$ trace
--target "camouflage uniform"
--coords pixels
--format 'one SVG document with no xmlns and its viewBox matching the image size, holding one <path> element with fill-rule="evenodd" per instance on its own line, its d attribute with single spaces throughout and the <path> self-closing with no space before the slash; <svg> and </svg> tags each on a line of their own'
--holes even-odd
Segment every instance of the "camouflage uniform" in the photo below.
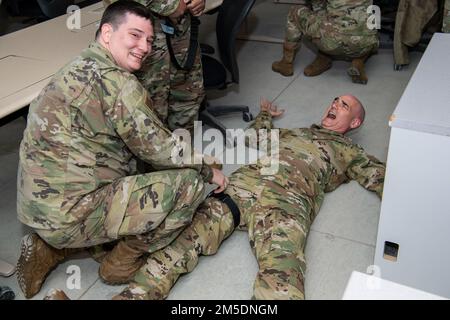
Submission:
<svg viewBox="0 0 450 320">
<path fill-rule="evenodd" d="M 325 192 L 329 192 L 350 180 L 355 180 L 365 188 L 382 196 L 385 169 L 385 165 L 370 155 L 344 135 L 314 125 L 310 128 L 296 129 L 280 129 L 279 171 L 272 175 L 260 175 L 261 163 L 243 166 L 230 176 L 230 182 L 226 191 L 238 206 L 241 212 L 241 228 L 247 228 L 251 246 L 259 263 L 259 270 L 254 285 L 254 299 L 304 299 L 304 279 L 306 264 L 304 253 L 307 237 L 310 227 L 322 204 Z M 197 211 L 191 225 L 168 247 L 152 254 L 147 262 L 136 275 L 133 283 L 121 293 L 121 297 L 140 299 L 161 299 L 166 297 L 179 275 L 191 271 L 197 263 L 199 254 L 212 254 L 216 252 L 220 244 L 234 229 L 231 211 L 216 198 L 207 198 Z M 252 126 L 256 129 L 272 129 L 272 120 L 269 113 L 263 111 Z"/>
<path fill-rule="evenodd" d="M 442 32 L 449 33 L 450 33 L 450 0 L 445 0 L 444 11 L 443 17 L 443 21 Z"/>
<path fill-rule="evenodd" d="M 303 5 L 292 6 L 288 14 L 285 37 L 288 42 L 299 43 L 304 35 L 309 38 L 317 46 L 319 50 L 329 55 L 338 57 L 353 58 L 360 57 L 370 53 L 378 48 L 379 42 L 376 29 L 370 30 L 367 26 L 368 17 L 367 8 L 372 4 L 372 0 L 311 0 L 311 6 Z"/>
<path fill-rule="evenodd" d="M 147 243 L 149 252 L 155 250 L 171 242 L 191 220 L 196 208 L 201 200 L 204 188 L 203 181 L 211 180 L 212 172 L 209 166 L 174 164 L 174 156 L 178 155 L 179 141 L 161 122 L 152 110 L 152 103 L 145 90 L 135 76 L 116 65 L 110 53 L 99 44 L 94 42 L 75 59 L 60 70 L 31 104 L 27 124 L 21 144 L 18 178 L 17 212 L 20 221 L 36 230 L 39 235 L 51 245 L 57 248 L 70 247 L 86 247 L 110 241 L 124 236 L 137 235 Z M 163 171 L 137 175 L 135 163 L 136 157 Z"/>
<path fill-rule="evenodd" d="M 178 70 L 171 61 L 165 34 L 162 30 L 161 24 L 165 24 L 165 18 L 173 13 L 179 5 L 179 0 L 134 0 L 149 8 L 153 15 L 154 38 L 151 53 L 144 62 L 142 68 L 135 74 L 149 93 L 153 101 L 154 108 L 162 121 L 171 130 L 178 128 L 184 128 L 193 131 L 194 122 L 198 117 L 200 105 L 204 98 L 203 74 L 199 47 L 197 51 L 194 64 L 190 71 Z M 176 57 L 180 65 L 184 64 L 189 47 L 191 18 L 190 14 L 185 14 L 175 26 L 175 34 L 172 39 L 172 46 Z M 103 0 L 106 5 L 115 1 Z"/>
</svg>

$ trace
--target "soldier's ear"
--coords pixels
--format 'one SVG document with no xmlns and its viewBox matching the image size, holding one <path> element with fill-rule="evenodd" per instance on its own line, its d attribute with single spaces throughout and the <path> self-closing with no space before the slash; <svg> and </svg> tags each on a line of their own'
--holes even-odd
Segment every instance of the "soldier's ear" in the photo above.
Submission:
<svg viewBox="0 0 450 320">
<path fill-rule="evenodd" d="M 101 36 L 104 43 L 109 44 L 111 37 L 111 36 L 113 32 L 113 27 L 111 24 L 107 23 L 106 23 L 102 25 L 101 30 Z"/>
<path fill-rule="evenodd" d="M 361 119 L 357 118 L 356 118 L 352 119 L 352 120 L 350 124 L 350 128 L 352 129 L 355 129 L 359 127 L 361 124 Z"/>
</svg>

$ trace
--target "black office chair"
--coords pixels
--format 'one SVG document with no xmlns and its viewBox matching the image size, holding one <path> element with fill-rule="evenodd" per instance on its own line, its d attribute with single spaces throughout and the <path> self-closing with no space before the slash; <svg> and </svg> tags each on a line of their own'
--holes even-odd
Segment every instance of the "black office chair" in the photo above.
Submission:
<svg viewBox="0 0 450 320">
<path fill-rule="evenodd" d="M 250 11 L 255 1 L 256 0 L 224 0 L 218 11 L 218 15 L 216 23 L 216 34 L 221 62 L 205 53 L 213 54 L 215 50 L 207 49 L 208 46 L 202 45 L 202 59 L 204 83 L 205 89 L 224 89 L 233 83 L 239 84 L 239 71 L 236 57 L 235 40 L 240 27 L 242 23 Z M 200 110 L 199 119 L 204 123 L 221 131 L 226 138 L 226 128 L 214 117 L 234 112 L 242 112 L 244 121 L 248 122 L 254 119 L 247 106 L 211 106 L 205 97 Z M 227 78 L 227 69 L 231 75 L 231 82 Z"/>
<path fill-rule="evenodd" d="M 38 3 L 42 11 L 47 18 L 51 19 L 67 13 L 67 7 L 74 4 L 74 0 L 37 0 Z"/>
</svg>

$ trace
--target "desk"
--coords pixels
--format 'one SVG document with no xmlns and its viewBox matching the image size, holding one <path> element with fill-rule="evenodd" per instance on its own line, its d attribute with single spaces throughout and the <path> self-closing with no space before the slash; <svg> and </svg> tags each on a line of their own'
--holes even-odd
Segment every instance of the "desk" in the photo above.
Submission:
<svg viewBox="0 0 450 320">
<path fill-rule="evenodd" d="M 81 9 L 81 29 L 71 31 L 66 27 L 67 14 L 45 22 L 0 37 L 0 72 L 1 76 L 0 91 L 0 119 L 28 105 L 41 91 L 59 69 L 76 56 L 94 39 L 97 23 L 101 18 L 103 11 L 103 4 L 100 2 Z"/>
<path fill-rule="evenodd" d="M 375 265 L 379 267 L 381 278 L 389 280 L 446 297 L 450 297 L 450 274 L 448 270 L 450 263 L 450 92 L 450 62 L 447 57 L 450 50 L 450 34 L 435 33 L 406 88 L 391 118 L 391 134 L 388 153 L 386 173 L 375 254 Z M 397 257 L 395 257 L 394 249 L 398 245 Z"/>
<path fill-rule="evenodd" d="M 28 105 L 48 83 L 53 75 L 63 66 L 80 53 L 93 40 L 104 9 L 102 1 L 81 9 L 81 30 L 69 30 L 66 25 L 68 14 L 56 18 L 0 37 L 0 72 L 2 76 L 0 84 L 0 119 Z M 206 3 L 205 13 L 221 5 L 224 0 L 213 0 Z"/>
</svg>

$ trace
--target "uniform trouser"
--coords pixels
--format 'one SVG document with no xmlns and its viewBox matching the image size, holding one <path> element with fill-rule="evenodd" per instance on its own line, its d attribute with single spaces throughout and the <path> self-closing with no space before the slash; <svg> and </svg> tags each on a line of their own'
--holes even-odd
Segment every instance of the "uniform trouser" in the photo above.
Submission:
<svg viewBox="0 0 450 320">
<path fill-rule="evenodd" d="M 450 0 L 445 0 L 444 8 L 443 19 L 442 32 L 449 33 L 450 33 Z"/>
<path fill-rule="evenodd" d="M 339 32 L 339 27 L 334 23 L 332 19 L 328 18 L 325 11 L 313 11 L 306 5 L 292 6 L 288 14 L 285 33 L 285 38 L 287 42 L 299 43 L 305 35 L 321 51 L 329 55 L 344 58 L 354 58 L 364 56 L 370 53 L 378 47 L 379 42 L 376 34 L 372 35 L 350 35 Z"/>
<path fill-rule="evenodd" d="M 307 235 L 314 216 L 309 202 L 300 197 L 291 196 L 279 185 L 271 181 L 264 181 L 261 190 L 255 193 L 255 186 L 261 185 L 261 180 L 247 175 L 233 174 L 230 178 L 230 184 L 227 191 L 241 210 L 241 228 L 247 228 L 251 246 L 256 256 L 259 265 L 259 269 L 254 284 L 253 299 L 304 299 L 304 277 L 306 266 L 304 251 Z M 191 225 L 186 228 L 176 240 L 167 247 L 150 255 L 146 263 L 136 275 L 134 281 L 140 286 L 147 288 L 148 297 L 152 299 L 162 299 L 167 297 L 171 288 L 181 274 L 191 271 L 196 265 L 200 254 L 210 255 L 215 253 L 223 240 L 234 231 L 233 219 L 230 210 L 216 198 L 208 198 L 199 208 Z"/>
<path fill-rule="evenodd" d="M 190 224 L 195 211 L 202 199 L 204 188 L 203 180 L 194 169 L 180 169 L 178 170 L 168 170 L 121 178 L 89 195 L 79 201 L 79 205 L 75 206 L 72 210 L 76 210 L 76 214 L 82 214 L 83 207 L 92 207 L 92 203 L 96 202 L 95 209 L 91 212 L 79 223 L 64 229 L 48 230 L 35 230 L 47 243 L 57 248 L 73 248 L 88 247 L 126 237 L 130 241 L 137 243 L 143 251 L 153 252 L 167 245 L 177 237 L 186 225 Z M 116 209 L 120 206 L 125 206 L 125 212 Z"/>
<path fill-rule="evenodd" d="M 184 128 L 193 132 L 194 122 L 198 117 L 199 108 L 204 98 L 203 74 L 202 69 L 200 51 L 198 47 L 197 50 L 194 64 L 191 70 L 188 71 L 178 70 L 171 61 L 170 54 L 167 45 L 166 37 L 161 28 L 162 19 L 155 17 L 154 24 L 154 39 L 151 53 L 144 62 L 141 70 L 136 73 L 137 77 L 148 91 L 153 102 L 155 110 L 161 119 L 168 127 L 172 131 L 178 128 Z M 180 64 L 184 63 L 188 52 L 190 36 L 190 27 L 185 25 L 191 22 L 187 16 L 177 29 L 179 34 L 173 37 L 172 42 L 172 46 L 176 57 Z"/>
</svg>

